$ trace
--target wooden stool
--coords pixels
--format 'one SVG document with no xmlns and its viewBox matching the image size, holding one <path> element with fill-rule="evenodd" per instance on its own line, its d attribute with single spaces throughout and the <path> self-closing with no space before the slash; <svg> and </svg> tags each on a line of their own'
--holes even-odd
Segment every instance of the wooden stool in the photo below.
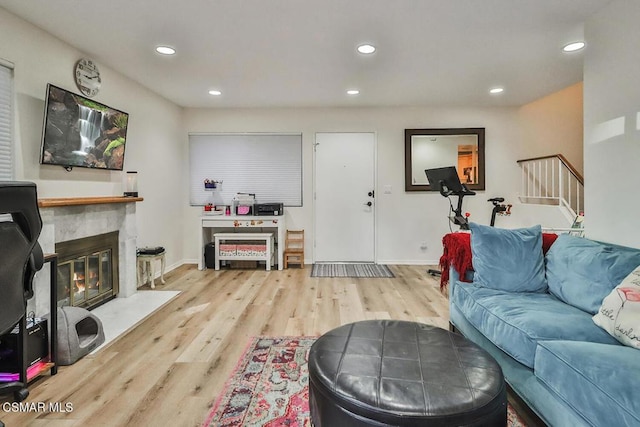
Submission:
<svg viewBox="0 0 640 427">
<path fill-rule="evenodd" d="M 284 253 L 284 268 L 288 268 L 288 263 L 299 264 L 300 268 L 304 268 L 304 230 L 287 230 L 286 233 Z"/>
<path fill-rule="evenodd" d="M 155 289 L 155 280 L 154 261 L 159 260 L 161 261 L 160 279 L 162 284 L 165 284 L 164 276 L 165 264 L 165 251 L 155 254 L 137 254 L 137 266 L 138 286 L 140 286 L 150 282 L 151 289 Z"/>
</svg>

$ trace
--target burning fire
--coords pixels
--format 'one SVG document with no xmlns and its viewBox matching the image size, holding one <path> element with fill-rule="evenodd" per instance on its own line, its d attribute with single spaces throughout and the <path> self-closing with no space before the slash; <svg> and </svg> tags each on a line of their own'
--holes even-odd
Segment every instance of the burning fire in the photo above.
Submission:
<svg viewBox="0 0 640 427">
<path fill-rule="evenodd" d="M 88 285 L 90 289 L 95 289 L 99 288 L 99 276 L 97 271 L 92 269 L 90 270 L 89 271 L 89 285 Z"/>
<path fill-rule="evenodd" d="M 83 274 L 74 273 L 73 277 L 73 281 L 76 289 L 76 292 L 84 292 L 85 288 L 85 278 Z"/>
</svg>

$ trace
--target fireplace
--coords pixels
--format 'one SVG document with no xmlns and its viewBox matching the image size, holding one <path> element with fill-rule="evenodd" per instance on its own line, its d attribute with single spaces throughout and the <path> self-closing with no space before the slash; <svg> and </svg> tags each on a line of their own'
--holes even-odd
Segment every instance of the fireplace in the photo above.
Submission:
<svg viewBox="0 0 640 427">
<path fill-rule="evenodd" d="M 45 253 L 55 253 L 59 243 L 114 232 L 118 234 L 117 258 L 115 250 L 112 252 L 113 262 L 117 263 L 117 272 L 113 274 L 114 294 L 119 298 L 126 298 L 137 293 L 136 264 L 137 230 L 136 221 L 136 206 L 143 198 L 125 197 L 71 197 L 73 198 L 42 199 L 38 200 L 43 226 L 42 231 L 38 240 Z M 28 312 L 35 312 L 36 317 L 41 317 L 51 312 L 50 299 L 49 263 L 34 277 L 34 297 L 27 301 Z"/>
<path fill-rule="evenodd" d="M 66 306 L 73 306 L 91 309 L 117 296 L 119 286 L 118 275 L 119 243 L 118 231 L 108 233 L 56 243 L 55 250 L 58 254 L 57 291 L 59 307 Z"/>
</svg>

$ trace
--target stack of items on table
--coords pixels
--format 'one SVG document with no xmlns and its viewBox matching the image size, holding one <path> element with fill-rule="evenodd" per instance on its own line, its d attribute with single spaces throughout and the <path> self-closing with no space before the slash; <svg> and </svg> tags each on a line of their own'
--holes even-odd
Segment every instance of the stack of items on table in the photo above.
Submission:
<svg viewBox="0 0 640 427">
<path fill-rule="evenodd" d="M 234 213 L 237 215 L 253 215 L 253 213 L 255 202 L 255 194 L 245 193 L 237 193 L 234 199 Z"/>
</svg>

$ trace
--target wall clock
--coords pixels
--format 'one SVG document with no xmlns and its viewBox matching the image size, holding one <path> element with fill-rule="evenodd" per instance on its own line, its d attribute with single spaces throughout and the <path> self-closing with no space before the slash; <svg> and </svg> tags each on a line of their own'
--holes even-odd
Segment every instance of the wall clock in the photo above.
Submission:
<svg viewBox="0 0 640 427">
<path fill-rule="evenodd" d="M 96 64 L 91 59 L 82 58 L 76 63 L 75 70 L 75 81 L 78 88 L 84 95 L 91 97 L 97 94 L 101 85 L 101 78 L 99 70 Z"/>
</svg>

